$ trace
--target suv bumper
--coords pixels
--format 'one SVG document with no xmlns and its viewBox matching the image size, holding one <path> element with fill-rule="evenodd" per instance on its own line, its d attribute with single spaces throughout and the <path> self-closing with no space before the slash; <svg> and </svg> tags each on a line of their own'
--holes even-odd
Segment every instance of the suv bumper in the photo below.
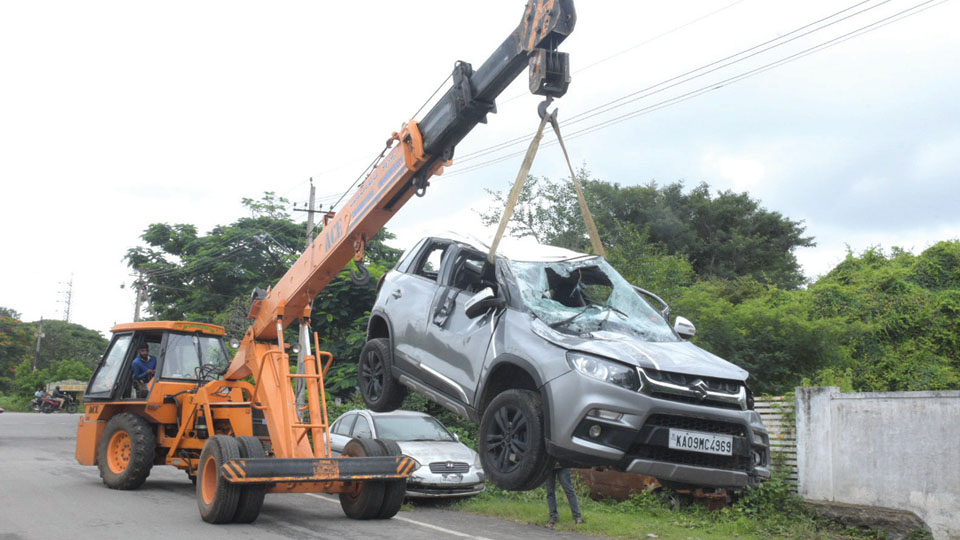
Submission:
<svg viewBox="0 0 960 540">
<path fill-rule="evenodd" d="M 544 391 L 549 397 L 549 437 L 547 443 L 548 452 L 563 462 L 576 465 L 596 466 L 601 465 L 624 471 L 651 475 L 665 481 L 708 487 L 724 487 L 737 488 L 766 480 L 770 475 L 769 437 L 756 411 L 729 409 L 667 400 L 628 390 L 571 371 L 545 384 Z M 668 448 L 669 431 L 673 428 L 732 437 L 733 449 L 729 456 L 673 449 Z"/>
</svg>

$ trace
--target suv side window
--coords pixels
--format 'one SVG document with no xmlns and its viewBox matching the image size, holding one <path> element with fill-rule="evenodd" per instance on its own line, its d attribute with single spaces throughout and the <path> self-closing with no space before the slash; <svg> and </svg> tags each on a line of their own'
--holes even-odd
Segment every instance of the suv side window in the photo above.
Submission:
<svg viewBox="0 0 960 540">
<path fill-rule="evenodd" d="M 372 438 L 372 432 L 366 418 L 360 415 L 357 415 L 357 421 L 353 431 L 353 437 L 356 438 L 362 437 L 363 438 Z"/>
<path fill-rule="evenodd" d="M 418 264 L 414 271 L 415 274 L 425 277 L 436 282 L 440 271 L 443 259 L 449 248 L 449 244 L 438 243 L 434 243 L 427 248 L 421 256 Z"/>
<path fill-rule="evenodd" d="M 474 251 L 460 250 L 455 260 L 451 285 L 458 289 L 473 293 L 478 292 L 485 287 L 495 285 L 494 265 L 488 263 L 484 255 Z"/>
</svg>

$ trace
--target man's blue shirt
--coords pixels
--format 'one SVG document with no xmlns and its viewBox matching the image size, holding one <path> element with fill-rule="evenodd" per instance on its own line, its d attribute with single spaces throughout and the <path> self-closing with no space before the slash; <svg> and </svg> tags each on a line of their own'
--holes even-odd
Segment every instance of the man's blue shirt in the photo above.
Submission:
<svg viewBox="0 0 960 540">
<path fill-rule="evenodd" d="M 147 370 L 156 370 L 157 362 L 156 358 L 152 355 L 148 355 L 148 360 L 145 361 L 138 355 L 133 362 L 133 369 L 134 379 L 139 381 L 148 382 L 152 379 L 153 374 L 147 374 Z"/>
</svg>

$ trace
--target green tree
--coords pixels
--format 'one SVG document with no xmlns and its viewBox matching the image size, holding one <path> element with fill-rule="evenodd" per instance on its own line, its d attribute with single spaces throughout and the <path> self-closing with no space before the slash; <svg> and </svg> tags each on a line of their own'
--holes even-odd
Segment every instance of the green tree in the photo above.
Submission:
<svg viewBox="0 0 960 540">
<path fill-rule="evenodd" d="M 804 225 L 762 207 L 745 193 L 721 192 L 711 197 L 709 186 L 703 182 L 686 193 L 682 182 L 659 187 L 655 182 L 642 186 L 624 186 L 592 178 L 583 167 L 577 173 L 605 246 L 610 250 L 623 249 L 641 235 L 663 255 L 677 256 L 687 260 L 698 277 L 731 279 L 742 276 L 794 290 L 805 282 L 793 252 L 796 248 L 815 245 L 810 237 L 803 237 Z M 544 178 L 530 177 L 522 192 L 508 231 L 515 236 L 534 236 L 539 242 L 587 252 L 589 242 L 572 182 L 551 182 Z M 493 192 L 497 205 L 480 216 L 486 224 L 498 223 L 507 194 Z"/>
<path fill-rule="evenodd" d="M 81 325 L 57 320 L 44 320 L 43 325 L 44 338 L 40 342 L 40 354 L 38 368 L 45 368 L 67 360 L 74 360 L 91 369 L 95 367 L 109 342 L 99 332 L 86 328 Z M 35 327 L 38 323 L 32 323 Z"/>
<path fill-rule="evenodd" d="M 150 297 L 151 313 L 160 319 L 211 321 L 224 326 L 228 337 L 241 338 L 249 324 L 250 293 L 256 287 L 265 288 L 275 284 L 297 259 L 304 243 L 304 224 L 294 223 L 285 209 L 287 201 L 268 191 L 260 200 L 242 199 L 251 214 L 229 225 L 217 226 L 206 236 L 198 235 L 195 225 L 152 224 L 141 237 L 147 245 L 131 249 L 127 253 L 128 264 L 144 273 L 145 286 Z M 352 282 L 348 270 L 342 270 L 313 301 L 311 325 L 318 333 L 322 349 L 332 352 L 336 362 L 328 376 L 328 391 L 339 397 L 350 397 L 356 386 L 356 361 L 364 342 L 369 309 L 374 303 L 378 278 L 397 261 L 401 252 L 384 244 L 392 235 L 384 229 L 368 241 L 365 256 L 371 275 L 370 281 L 362 285 Z M 296 340 L 295 330 L 287 330 L 287 341 Z"/>
<path fill-rule="evenodd" d="M 0 308 L 0 393 L 11 390 L 18 365 L 25 361 L 29 362 L 32 370 L 32 361 L 34 356 L 33 347 L 36 334 L 30 325 L 19 320 L 20 313 L 8 308 Z"/>
</svg>

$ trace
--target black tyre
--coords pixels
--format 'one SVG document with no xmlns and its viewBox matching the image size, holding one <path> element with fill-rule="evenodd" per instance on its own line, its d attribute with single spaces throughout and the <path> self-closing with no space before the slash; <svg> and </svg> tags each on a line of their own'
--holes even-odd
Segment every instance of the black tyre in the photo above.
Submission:
<svg viewBox="0 0 960 540">
<path fill-rule="evenodd" d="M 78 411 L 78 407 L 76 403 L 75 402 L 71 402 L 67 404 L 66 403 L 65 408 L 66 412 L 72 414 L 76 413 Z"/>
<path fill-rule="evenodd" d="M 378 519 L 388 519 L 397 514 L 401 507 L 406 493 L 406 479 L 396 480 L 384 481 L 384 496 L 380 511 L 377 516 Z M 382 449 L 382 455 L 387 456 L 401 456 L 402 452 L 398 444 L 394 441 L 390 439 L 376 439 Z"/>
<path fill-rule="evenodd" d="M 44 402 L 41 406 L 41 412 L 48 414 L 49 414 L 55 411 L 52 405 L 48 403 Z"/>
<path fill-rule="evenodd" d="M 252 523 L 257 519 L 263 503 L 267 485 L 261 484 L 241 486 L 236 512 L 232 521 L 238 523 Z M 267 455 L 259 439 L 251 436 L 241 436 L 236 438 L 241 458 L 263 458 Z"/>
<path fill-rule="evenodd" d="M 505 490 L 522 491 L 533 489 L 543 483 L 550 471 L 551 461 L 545 449 L 545 435 L 543 427 L 543 415 L 540 396 L 535 392 L 527 390 L 508 390 L 496 396 L 484 411 L 480 425 L 479 442 L 480 455 L 484 470 L 494 484 Z"/>
<path fill-rule="evenodd" d="M 350 518 L 363 520 L 378 518 L 382 509 L 386 484 L 382 481 L 362 481 L 355 483 L 357 488 L 352 491 L 340 493 L 340 501 L 343 512 Z M 342 455 L 346 457 L 368 457 L 379 456 L 383 454 L 382 446 L 373 439 L 356 438 L 351 440 L 345 445 Z"/>
<path fill-rule="evenodd" d="M 224 435 L 215 435 L 207 440 L 201 453 L 196 485 L 196 491 L 199 510 L 203 520 L 209 523 L 227 523 L 233 520 L 237 510 L 241 490 L 239 486 L 229 483 L 220 473 L 220 467 L 228 461 L 240 458 L 239 446 L 236 440 L 232 437 Z"/>
<path fill-rule="evenodd" d="M 393 359 L 389 339 L 385 338 L 375 338 L 367 342 L 361 352 L 358 367 L 358 375 L 360 390 L 364 401 L 368 408 L 377 412 L 389 412 L 399 408 L 406 394 L 406 389 L 397 381 L 392 372 Z"/>
<path fill-rule="evenodd" d="M 140 487 L 148 477 L 155 458 L 156 445 L 154 431 L 150 424 L 143 417 L 130 413 L 122 413 L 110 418 L 98 443 L 97 458 L 100 475 L 104 483 L 111 489 L 130 490 Z"/>
</svg>

